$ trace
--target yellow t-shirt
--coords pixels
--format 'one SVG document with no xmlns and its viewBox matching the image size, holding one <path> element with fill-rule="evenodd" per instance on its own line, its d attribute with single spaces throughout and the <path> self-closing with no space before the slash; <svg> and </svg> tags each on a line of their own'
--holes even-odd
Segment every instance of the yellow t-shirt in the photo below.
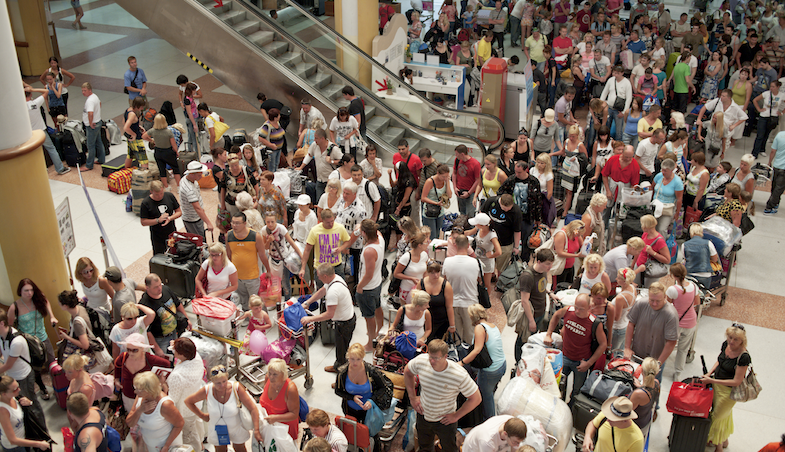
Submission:
<svg viewBox="0 0 785 452">
<path fill-rule="evenodd" d="M 484 39 L 480 39 L 478 43 L 477 54 L 483 65 L 489 58 L 490 60 L 492 53 L 492 42 L 489 42 Z"/>
<path fill-rule="evenodd" d="M 613 431 L 609 422 L 604 422 L 599 429 L 598 439 L 595 445 L 595 450 L 600 451 L 614 451 L 614 443 L 613 439 L 615 436 L 615 448 L 616 452 L 642 452 L 644 447 L 644 437 L 639 427 L 633 423 L 628 428 L 623 428 L 613 427 Z M 602 413 L 596 416 L 592 422 L 596 428 L 600 423 L 606 416 Z"/>
<path fill-rule="evenodd" d="M 260 274 L 257 257 L 256 240 L 256 232 L 249 229 L 248 234 L 242 240 L 236 237 L 233 230 L 227 234 L 227 246 L 231 249 L 232 255 L 232 262 L 237 269 L 238 279 L 243 280 L 258 279 Z"/>
<path fill-rule="evenodd" d="M 646 120 L 645 116 L 638 121 L 638 132 L 651 133 L 655 130 L 659 129 L 663 127 L 660 119 L 656 119 L 653 124 L 649 124 Z"/>
<path fill-rule="evenodd" d="M 329 263 L 334 266 L 338 265 L 342 262 L 340 253 L 334 251 L 344 242 L 348 241 L 352 238 L 343 226 L 337 223 L 330 229 L 326 229 L 321 222 L 311 229 L 305 242 L 313 246 L 314 254 L 314 266 L 316 267 L 323 263 Z"/>
</svg>

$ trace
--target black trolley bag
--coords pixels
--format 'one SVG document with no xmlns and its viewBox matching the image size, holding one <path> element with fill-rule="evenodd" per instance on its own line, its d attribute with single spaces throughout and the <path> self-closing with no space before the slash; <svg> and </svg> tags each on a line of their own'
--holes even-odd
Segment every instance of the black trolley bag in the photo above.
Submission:
<svg viewBox="0 0 785 452">
<path fill-rule="evenodd" d="M 166 285 L 180 298 L 191 299 L 195 297 L 195 279 L 200 267 L 200 263 L 194 260 L 189 260 L 179 263 L 171 256 L 166 254 L 156 254 L 149 261 L 150 272 L 158 275 L 161 279 L 162 283 Z"/>
<path fill-rule="evenodd" d="M 674 413 L 668 438 L 669 451 L 674 452 L 702 452 L 705 450 L 711 425 L 711 417 L 706 418 L 682 416 Z M 704 374 L 708 373 L 703 354 L 701 356 Z M 694 378 L 681 380 L 685 383 L 691 383 Z"/>
<path fill-rule="evenodd" d="M 577 444 L 582 444 L 585 430 L 587 425 L 601 412 L 602 402 L 581 392 L 579 392 L 574 398 L 571 410 L 573 417 L 573 426 L 577 431 L 575 440 Z"/>
</svg>

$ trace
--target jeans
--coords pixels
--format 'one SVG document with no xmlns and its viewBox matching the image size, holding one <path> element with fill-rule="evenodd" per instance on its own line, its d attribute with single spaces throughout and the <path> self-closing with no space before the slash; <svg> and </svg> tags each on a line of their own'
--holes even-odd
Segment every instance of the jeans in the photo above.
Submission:
<svg viewBox="0 0 785 452">
<path fill-rule="evenodd" d="M 431 228 L 430 237 L 431 241 L 439 237 L 439 231 L 441 230 L 443 223 L 444 215 L 441 215 L 437 218 L 429 218 L 425 216 L 422 216 L 422 222 L 423 226 L 427 226 Z"/>
<path fill-rule="evenodd" d="M 614 139 L 619 140 L 621 139 L 624 127 L 623 120 L 621 113 L 623 113 L 613 109 L 614 108 L 609 108 L 609 114 L 608 123 L 610 128 L 610 124 L 615 123 L 615 135 Z"/>
<path fill-rule="evenodd" d="M 510 24 L 511 41 L 511 45 L 521 44 L 521 19 L 510 16 L 509 22 Z"/>
<path fill-rule="evenodd" d="M 464 198 L 458 197 L 458 207 L 460 214 L 465 215 L 469 217 L 473 217 L 475 213 L 475 208 L 472 203 L 472 196 L 467 197 L 469 198 Z"/>
<path fill-rule="evenodd" d="M 548 82 L 548 108 L 554 108 L 556 100 L 556 89 L 559 82 L 558 76 L 553 83 Z"/>
<path fill-rule="evenodd" d="M 44 130 L 45 135 L 45 139 L 42 145 L 49 155 L 52 161 L 55 168 L 56 172 L 60 173 L 64 170 L 64 166 L 60 157 L 53 143 L 49 134 Z"/>
<path fill-rule="evenodd" d="M 536 68 L 540 70 L 540 71 L 544 71 L 545 67 L 546 61 L 541 61 L 543 62 L 537 62 L 536 64 Z"/>
<path fill-rule="evenodd" d="M 505 360 L 502 365 L 497 370 L 489 371 L 486 369 L 480 369 L 477 378 L 477 383 L 482 399 L 482 405 L 484 413 L 484 419 L 487 419 L 496 415 L 495 411 L 494 394 L 497 388 L 499 382 L 507 370 Z"/>
<path fill-rule="evenodd" d="M 614 328 L 612 336 L 612 351 L 621 351 L 623 352 L 625 345 L 626 332 L 626 328 L 622 329 L 616 329 Z"/>
<path fill-rule="evenodd" d="M 186 119 L 186 123 L 185 127 L 188 133 L 188 137 L 187 150 L 190 152 L 196 152 L 199 150 L 198 143 L 198 138 L 196 133 L 194 130 L 194 125 L 191 120 L 186 111 L 184 109 L 184 114 Z M 199 155 L 197 152 L 197 156 Z"/>
<path fill-rule="evenodd" d="M 268 163 L 268 170 L 274 173 L 278 169 L 280 161 L 282 150 L 281 146 L 275 150 L 270 153 L 270 157 Z"/>
<path fill-rule="evenodd" d="M 771 194 L 766 204 L 766 209 L 778 208 L 782 194 L 785 192 L 785 169 L 774 168 L 773 171 L 772 185 L 772 189 Z"/>
<path fill-rule="evenodd" d="M 316 184 L 316 199 L 313 203 L 314 205 L 318 204 L 319 201 L 321 197 L 325 192 L 327 183 L 325 182 L 317 181 Z"/>
<path fill-rule="evenodd" d="M 593 115 L 589 114 L 587 121 L 587 127 L 585 133 L 585 139 L 584 143 L 587 149 L 593 149 L 593 145 L 597 135 L 597 128 L 594 124 Z"/>
<path fill-rule="evenodd" d="M 769 118 L 760 116 L 759 115 L 757 123 L 757 133 L 752 152 L 753 156 L 757 158 L 760 153 L 765 152 L 765 147 L 770 133 L 768 128 L 769 124 Z"/>
<path fill-rule="evenodd" d="M 495 40 L 498 44 L 498 49 L 500 49 L 503 53 L 504 47 L 504 32 L 495 32 L 494 30 L 493 34 L 493 38 L 491 44 L 492 46 Z"/>
<path fill-rule="evenodd" d="M 674 371 L 676 376 L 683 371 L 685 365 L 688 352 L 693 338 L 696 331 L 696 326 L 689 328 L 679 328 L 679 335 L 677 345 L 675 363 L 675 367 Z"/>
<path fill-rule="evenodd" d="M 586 380 L 589 371 L 578 371 L 578 367 L 581 363 L 581 361 L 575 361 L 563 356 L 563 367 L 562 380 L 566 389 L 567 379 L 570 373 L 575 373 L 570 399 L 571 402 L 578 393 Z M 565 394 L 565 402 L 566 400 L 566 392 Z"/>
<path fill-rule="evenodd" d="M 88 155 L 86 161 L 86 166 L 89 170 L 93 168 L 96 158 L 99 164 L 103 164 L 105 159 L 105 150 L 100 135 L 102 131 L 103 121 L 98 121 L 93 129 L 89 124 L 84 126 L 86 134 L 86 143 L 88 150 Z"/>
<path fill-rule="evenodd" d="M 458 447 L 456 442 L 457 422 L 447 425 L 445 425 L 438 421 L 434 422 L 426 421 L 423 415 L 417 413 L 416 429 L 421 452 L 434 452 L 435 437 L 438 436 L 443 451 L 457 451 Z"/>
<path fill-rule="evenodd" d="M 347 362 L 346 353 L 349 347 L 356 325 L 356 315 L 353 314 L 352 318 L 346 321 L 335 321 L 335 347 L 336 359 L 334 365 L 336 369 Z"/>
<path fill-rule="evenodd" d="M 629 134 L 623 131 L 622 136 L 622 140 L 625 144 L 632 145 L 633 149 L 637 150 L 637 146 L 639 142 L 639 137 L 637 133 L 633 134 Z"/>
<path fill-rule="evenodd" d="M 166 336 L 162 337 L 155 337 L 156 344 L 166 353 L 168 352 L 168 348 L 171 342 L 178 338 L 176 331 Z"/>
<path fill-rule="evenodd" d="M 522 347 L 525 342 L 524 334 L 519 334 L 516 339 L 514 353 L 516 365 L 520 361 L 522 353 Z M 539 329 L 539 325 L 544 317 L 544 313 L 542 316 L 536 317 L 534 319 L 538 329 Z M 535 333 L 530 333 L 525 335 L 527 340 L 529 335 Z M 528 330 L 528 324 L 524 328 Z M 525 323 L 528 323 L 526 320 Z"/>
</svg>

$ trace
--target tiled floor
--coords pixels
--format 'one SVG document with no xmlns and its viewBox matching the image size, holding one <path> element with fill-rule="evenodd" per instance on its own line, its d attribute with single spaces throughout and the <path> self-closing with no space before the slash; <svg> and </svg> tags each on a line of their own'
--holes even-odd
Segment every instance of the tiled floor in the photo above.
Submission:
<svg viewBox="0 0 785 452">
<path fill-rule="evenodd" d="M 88 79 L 93 83 L 101 100 L 105 118 L 119 118 L 127 105 L 127 97 L 122 94 L 122 74 L 127 67 L 126 56 L 135 55 L 148 76 L 152 103 L 159 106 L 164 100 L 177 101 L 174 79 L 180 72 L 199 82 L 205 92 L 205 100 L 221 114 L 231 126 L 253 130 L 263 123 L 254 106 L 248 104 L 167 43 L 151 34 L 144 26 L 118 6 L 105 0 L 84 0 L 86 30 L 76 31 L 69 26 L 73 16 L 67 0 L 51 1 L 63 55 L 63 66 L 76 74 L 69 105 L 72 115 L 81 111 L 84 101 L 77 86 Z M 709 366 L 716 357 L 726 328 L 732 320 L 748 324 L 749 347 L 760 380 L 765 390 L 761 399 L 737 406 L 735 410 L 736 431 L 730 439 L 729 451 L 753 451 L 778 438 L 785 428 L 785 418 L 780 408 L 785 402 L 778 376 L 783 372 L 780 344 L 785 343 L 783 283 L 775 266 L 783 248 L 778 230 L 785 225 L 782 215 L 765 218 L 759 214 L 754 217 L 757 228 L 745 238 L 732 281 L 733 288 L 724 307 L 713 306 L 702 320 L 695 348 L 697 355 L 705 355 Z M 124 197 L 107 192 L 104 178 L 95 171 L 85 175 L 86 185 L 121 265 L 138 281 L 147 273 L 149 233 L 134 215 L 124 211 Z M 101 270 L 105 266 L 97 226 L 75 171 L 65 176 L 51 176 L 50 187 L 56 205 L 68 196 L 74 218 L 77 248 L 72 255 L 72 263 L 82 256 L 90 257 Z M 295 380 L 302 394 L 312 407 L 317 407 L 340 414 L 340 405 L 329 386 L 335 378 L 321 369 L 333 362 L 334 348 L 323 346 L 318 339 L 311 348 L 311 364 L 315 379 L 314 388 L 304 392 L 302 377 Z M 661 409 L 658 421 L 653 425 L 650 451 L 666 451 L 670 416 L 665 409 Z M 62 444 L 58 429 L 67 423 L 63 411 L 51 401 L 44 402 L 50 427 L 58 442 Z M 752 138 L 745 138 L 727 153 L 728 160 L 737 165 L 742 154 L 752 147 Z M 514 332 L 506 327 L 503 332 L 508 364 L 512 364 Z M 214 191 L 202 190 L 210 212 L 216 202 Z M 354 336 L 357 341 L 365 341 L 365 322 L 359 322 Z M 700 374 L 700 366 L 697 358 L 683 374 Z M 666 368 L 662 404 L 666 399 L 670 382 L 670 373 Z M 761 207 L 769 195 L 765 192 L 757 191 L 754 200 Z M 111 158 L 125 153 L 125 143 L 113 146 Z M 508 49 L 508 54 L 523 54 L 519 49 Z"/>
</svg>

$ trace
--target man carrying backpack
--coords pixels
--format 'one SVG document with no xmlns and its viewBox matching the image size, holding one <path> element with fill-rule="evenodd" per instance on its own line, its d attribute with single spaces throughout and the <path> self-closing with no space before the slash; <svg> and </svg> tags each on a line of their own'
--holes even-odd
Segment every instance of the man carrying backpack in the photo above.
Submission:
<svg viewBox="0 0 785 452">
<path fill-rule="evenodd" d="M 548 346 L 552 345 L 552 334 L 561 319 L 564 318 L 564 325 L 560 333 L 563 340 L 563 373 L 562 378 L 565 384 L 570 373 L 575 372 L 570 401 L 577 395 L 586 379 L 589 371 L 605 350 L 607 346 L 607 339 L 601 323 L 590 311 L 590 302 L 588 294 L 580 294 L 576 297 L 574 306 L 565 307 L 556 311 L 550 321 L 544 342 Z"/>
<path fill-rule="evenodd" d="M 31 364 L 31 355 L 27 340 L 20 334 L 18 330 L 8 325 L 8 319 L 6 310 L 0 309 L 0 353 L 4 361 L 0 369 L 0 375 L 5 374 L 17 381 L 19 385 L 19 396 L 28 398 L 32 403 L 28 415 L 45 431 L 47 430 L 45 417 L 41 406 L 35 392 L 35 376 Z"/>
<path fill-rule="evenodd" d="M 74 451 L 87 452 L 87 451 L 104 452 L 109 452 L 108 441 L 108 435 L 104 435 L 104 430 L 106 426 L 106 419 L 104 414 L 97 408 L 91 408 L 87 398 L 84 394 L 77 392 L 70 395 L 67 400 L 67 411 L 75 431 Z"/>
</svg>

